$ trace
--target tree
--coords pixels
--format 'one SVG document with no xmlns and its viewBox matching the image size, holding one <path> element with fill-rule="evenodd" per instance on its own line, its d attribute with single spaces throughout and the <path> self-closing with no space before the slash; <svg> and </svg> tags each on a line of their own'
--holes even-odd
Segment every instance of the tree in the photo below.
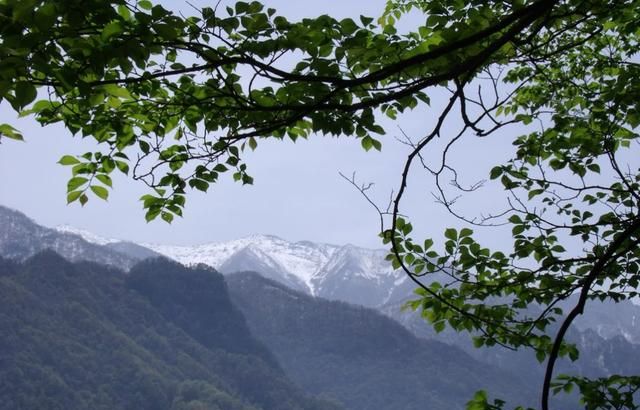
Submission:
<svg viewBox="0 0 640 410">
<path fill-rule="evenodd" d="M 637 161 L 640 90 L 638 52 L 640 2 L 636 0 L 470 0 L 390 0 L 382 17 L 337 20 L 327 15 L 294 23 L 258 2 L 240 2 L 225 10 L 205 8 L 192 17 L 178 16 L 146 0 L 0 0 L 0 101 L 5 100 L 22 115 L 32 115 L 43 125 L 60 122 L 71 132 L 94 138 L 105 149 L 78 156 L 64 156 L 59 163 L 72 167 L 67 200 L 87 203 L 89 192 L 106 199 L 116 169 L 146 183 L 152 189 L 143 198 L 148 220 L 159 217 L 169 222 L 183 211 L 188 189 L 206 190 L 225 173 L 245 185 L 253 182 L 241 153 L 255 149 L 262 139 L 306 138 L 313 133 L 359 137 L 364 149 L 381 149 L 381 117 L 428 105 L 435 89 L 447 89 L 451 96 L 428 135 L 413 142 L 398 189 L 388 211 L 380 210 L 382 239 L 390 246 L 390 261 L 416 282 L 418 299 L 411 303 L 436 327 L 472 332 L 477 346 L 499 344 L 512 348 L 530 347 L 547 366 L 540 408 L 548 410 L 550 393 L 577 387 L 587 408 L 634 408 L 633 395 L 640 386 L 640 378 L 630 375 L 591 380 L 576 376 L 552 377 L 558 356 L 578 357 L 577 349 L 563 341 L 567 330 L 592 298 L 620 300 L 638 296 L 640 246 L 640 176 Z M 489 177 L 503 185 L 508 208 L 478 220 L 460 214 L 444 181 L 451 177 L 455 190 L 470 190 L 459 184 L 457 170 L 447 162 L 448 151 L 466 135 L 489 137 L 499 131 L 511 135 L 515 151 L 512 160 L 494 167 Z M 409 172 L 418 162 L 435 180 L 440 202 L 469 227 L 446 230 L 443 242 L 413 240 L 411 223 L 400 215 Z M 474 239 L 473 225 L 510 224 L 514 248 L 492 251 Z M 398 20 L 410 13 L 424 13 L 425 23 L 404 35 L 396 30 Z M 429 163 L 423 155 L 437 137 L 448 140 L 438 164 Z M 434 272 L 444 272 L 451 281 L 424 285 L 419 279 Z M 489 403 L 482 393 L 469 403 L 471 408 L 500 408 L 501 402 Z M 556 304 L 574 294 L 580 295 L 577 304 L 565 315 Z M 1 124 L 0 132 L 4 138 L 21 139 L 20 132 L 8 124 Z M 457 117 L 459 130 L 445 130 L 444 121 Z M 542 313 L 531 315 L 530 306 L 538 306 Z"/>
</svg>

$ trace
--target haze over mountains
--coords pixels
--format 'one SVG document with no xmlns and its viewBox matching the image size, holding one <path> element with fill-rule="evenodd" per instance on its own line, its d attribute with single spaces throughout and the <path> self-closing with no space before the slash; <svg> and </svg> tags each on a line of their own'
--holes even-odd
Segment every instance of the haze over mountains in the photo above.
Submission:
<svg viewBox="0 0 640 410">
<path fill-rule="evenodd" d="M 223 273 L 230 273 L 240 271 L 257 271 L 263 276 L 277 281 L 289 287 L 315 296 L 344 301 L 370 307 L 376 307 L 405 300 L 415 287 L 402 272 L 393 269 L 385 259 L 387 251 L 380 249 L 368 249 L 350 245 L 341 246 L 307 241 L 292 242 L 270 235 L 255 235 L 244 238 L 223 242 L 216 242 L 192 246 L 177 246 L 146 244 L 137 245 L 189 266 L 205 264 Z M 135 244 L 100 237 L 88 232 L 66 226 L 55 229 L 66 234 L 76 234 L 91 243 L 117 249 L 121 245 L 125 250 Z"/>
<path fill-rule="evenodd" d="M 143 244 L 103 237 L 69 226 L 47 228 L 39 225 L 20 212 L 0 206 L 0 254 L 11 258 L 24 259 L 44 249 L 51 249 L 72 261 L 87 260 L 128 270 L 137 262 L 146 258 L 164 256 L 189 266 L 204 264 L 213 268 L 224 274 L 242 271 L 254 271 L 294 289 L 316 296 L 375 308 L 401 321 L 409 328 L 423 328 L 421 319 L 410 312 L 400 313 L 403 302 L 412 297 L 415 286 L 402 272 L 393 270 L 385 259 L 386 251 L 382 249 L 369 249 L 348 245 L 336 245 L 317 243 L 308 241 L 290 242 L 272 235 L 255 235 L 235 240 L 191 246 Z M 620 305 L 611 303 L 588 310 L 575 324 L 582 330 L 591 329 L 605 339 L 620 336 L 633 343 L 640 343 L 640 307 L 630 303 Z M 432 333 L 428 326 L 417 332 L 422 335 Z"/>
<path fill-rule="evenodd" d="M 400 312 L 400 306 L 412 293 L 414 286 L 384 260 L 385 251 L 305 242 L 292 243 L 273 236 L 259 235 L 233 241 L 189 247 L 144 245 L 103 238 L 68 227 L 53 229 L 42 227 L 19 212 L 0 206 L 0 258 L 0 290 L 4 293 L 0 319 L 1 329 L 11 329 L 0 337 L 0 362 L 11 365 L 0 379 L 0 392 L 14 391 L 10 403 L 28 403 L 19 408 L 54 408 L 23 401 L 35 387 L 28 381 L 41 380 L 49 389 L 62 389 L 62 403 L 96 403 L 106 408 L 128 408 L 122 404 L 132 398 L 119 396 L 118 372 L 134 376 L 144 397 L 162 401 L 162 406 L 138 408 L 186 409 L 195 402 L 214 403 L 221 409 L 278 409 L 277 400 L 292 395 L 291 409 L 382 409 L 460 408 L 482 386 L 514 403 L 534 405 L 542 368 L 528 352 L 511 353 L 498 349 L 473 349 L 468 335 L 449 332 L 437 335 L 413 312 Z M 640 366 L 639 306 L 629 304 L 592 306 L 571 336 L 583 353 L 578 363 L 561 363 L 561 370 L 591 375 L 634 374 Z M 243 370 L 245 363 L 259 362 L 260 371 L 248 392 L 244 388 L 244 374 L 225 374 L 236 366 Z M 85 360 L 92 372 L 108 372 L 114 383 L 82 375 Z M 161 254 L 197 268 L 187 269 L 178 264 L 157 259 Z M 404 327 L 370 309 L 356 305 L 372 307 L 401 323 Z M 100 383 L 108 385 L 102 396 L 94 394 Z M 57 345 L 55 361 L 45 349 Z M 227 274 L 224 279 L 203 263 Z M 81 333 L 75 324 L 67 320 L 82 320 Z M 106 346 L 86 349 L 98 340 Z M 118 344 L 119 354 L 107 347 Z M 75 263 L 66 262 L 48 249 Z M 190 365 L 198 362 L 208 370 Z M 81 357 L 71 352 L 80 348 Z M 133 394 L 131 388 L 121 394 Z"/>
<path fill-rule="evenodd" d="M 71 261 L 88 260 L 107 265 L 120 267 L 128 269 L 139 260 L 105 246 L 87 241 L 77 235 L 48 228 L 39 225 L 20 212 L 0 206 L 0 255 L 11 259 L 23 260 L 37 253 L 47 249 L 53 250 Z"/>
<path fill-rule="evenodd" d="M 0 255 L 11 258 L 24 259 L 44 249 L 52 249 L 70 261 L 87 260 L 128 270 L 138 261 L 148 258 L 164 256 L 189 266 L 204 264 L 213 268 L 224 274 L 242 271 L 253 271 L 287 286 L 311 295 L 375 308 L 398 319 L 411 329 L 423 321 L 415 315 L 399 313 L 404 302 L 412 297 L 415 286 L 402 272 L 393 270 L 385 258 L 387 252 L 382 249 L 369 249 L 348 245 L 336 245 L 317 243 L 308 241 L 292 242 L 270 235 L 255 235 L 235 240 L 191 246 L 174 246 L 136 243 L 103 237 L 69 226 L 47 228 L 39 225 L 20 212 L 0 206 Z M 640 306 L 629 303 L 619 305 L 610 303 L 588 310 L 576 323 L 580 330 L 592 329 L 605 340 L 620 335 L 631 343 L 640 343 Z"/>
<path fill-rule="evenodd" d="M 160 254 L 187 265 L 206 264 L 225 274 L 243 271 L 254 271 L 294 289 L 316 296 L 376 308 L 406 324 L 410 329 L 421 328 L 417 334 L 434 336 L 433 332 L 417 315 L 400 311 L 404 302 L 412 297 L 415 284 L 407 279 L 405 273 L 393 269 L 385 257 L 388 251 L 381 249 L 368 249 L 350 245 L 342 246 L 316 243 L 308 241 L 292 242 L 270 235 L 257 235 L 225 242 L 216 242 L 193 246 L 176 246 L 145 244 L 138 245 L 113 239 L 107 239 L 69 226 L 55 229 L 62 232 L 77 234 L 92 243 L 105 245 L 113 249 L 129 249 L 137 246 L 144 257 Z M 612 303 L 596 304 L 576 321 L 577 328 L 584 331 L 590 329 L 605 340 L 619 335 L 633 344 L 640 344 L 640 307 L 631 303 L 619 304 Z M 467 335 L 461 335 L 466 341 Z"/>
<path fill-rule="evenodd" d="M 421 340 L 390 319 L 368 308 L 312 297 L 251 273 L 230 275 L 228 284 L 215 270 L 203 267 L 189 268 L 160 257 L 137 263 L 126 272 L 91 262 L 69 262 L 47 248 L 47 241 L 64 253 L 72 248 L 58 245 L 70 233 L 53 234 L 18 213 L 2 209 L 6 223 L 1 230 L 13 229 L 1 238 L 0 251 L 12 249 L 12 260 L 0 258 L 0 329 L 0 396 L 0 409 L 97 408 L 112 409 L 327 410 L 350 409 L 446 409 L 463 407 L 476 389 L 483 387 L 485 375 L 495 381 L 497 391 L 512 401 L 532 401 L 536 393 L 514 375 L 475 360 L 455 347 Z M 89 244 L 81 238 L 74 243 L 72 255 L 82 260 L 81 250 L 88 249 L 87 258 L 93 258 L 100 249 L 112 256 L 110 244 Z M 18 238 L 30 244 L 16 251 L 14 231 L 24 233 Z"/>
</svg>

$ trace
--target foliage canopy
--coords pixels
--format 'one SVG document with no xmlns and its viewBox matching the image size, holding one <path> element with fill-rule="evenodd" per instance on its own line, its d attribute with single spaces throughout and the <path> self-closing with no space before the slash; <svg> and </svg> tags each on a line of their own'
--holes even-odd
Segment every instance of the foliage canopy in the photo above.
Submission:
<svg viewBox="0 0 640 410">
<path fill-rule="evenodd" d="M 501 344 L 512 348 L 531 347 L 548 366 L 540 407 L 547 410 L 550 392 L 578 388 L 587 408 L 633 408 L 633 394 L 640 385 L 633 375 L 590 380 L 569 376 L 552 379 L 557 356 L 578 357 L 577 350 L 563 341 L 566 331 L 592 298 L 621 300 L 636 296 L 640 278 L 640 177 L 637 161 L 640 89 L 638 53 L 640 2 L 636 0 L 470 0 L 390 0 L 382 17 L 337 20 L 327 15 L 294 22 L 257 2 L 238 2 L 225 9 L 204 8 L 186 19 L 146 0 L 0 0 L 0 101 L 7 101 L 20 115 L 32 115 L 43 125 L 60 122 L 73 133 L 93 137 L 104 149 L 59 160 L 71 168 L 67 201 L 86 203 L 90 193 L 105 199 L 112 184 L 110 175 L 118 170 L 146 183 L 152 190 L 142 198 L 149 219 L 171 220 L 182 213 L 188 189 L 206 190 L 225 173 L 246 185 L 253 181 L 242 158 L 243 151 L 256 149 L 262 139 L 305 138 L 312 134 L 356 136 L 365 150 L 381 148 L 381 117 L 425 107 L 433 90 L 447 88 L 451 96 L 430 133 L 414 142 L 387 220 L 381 217 L 383 240 L 391 246 L 390 260 L 419 284 L 418 299 L 412 303 L 438 330 L 448 326 L 473 333 L 478 345 Z M 494 167 L 489 177 L 502 183 L 510 207 L 480 220 L 460 216 L 442 181 L 451 177 L 458 188 L 456 171 L 447 164 L 447 151 L 467 134 L 487 137 L 516 123 L 510 134 L 516 150 L 512 160 Z M 471 228 L 447 230 L 441 246 L 411 237 L 412 224 L 400 216 L 408 171 L 419 162 L 436 181 L 442 204 L 469 225 L 511 224 L 514 248 L 506 251 L 490 250 L 477 241 Z M 428 164 L 421 154 L 437 136 L 448 141 L 440 164 Z M 425 23 L 402 35 L 395 24 L 407 13 L 423 13 Z M 424 285 L 418 279 L 438 271 L 446 272 L 451 281 Z M 580 301 L 565 316 L 556 304 L 576 293 Z M 500 408 L 480 394 L 469 403 L 471 408 Z M 2 138 L 23 138 L 10 124 L 1 124 Z M 460 127 L 454 132 L 442 129 L 445 119 L 456 116 Z M 541 312 L 531 315 L 531 306 L 539 307 Z"/>
</svg>

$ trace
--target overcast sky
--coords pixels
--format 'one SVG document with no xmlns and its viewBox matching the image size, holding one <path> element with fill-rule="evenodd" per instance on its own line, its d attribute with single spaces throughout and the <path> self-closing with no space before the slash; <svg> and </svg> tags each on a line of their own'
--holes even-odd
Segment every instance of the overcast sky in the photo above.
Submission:
<svg viewBox="0 0 640 410">
<path fill-rule="evenodd" d="M 91 231 L 99 235 L 136 241 L 173 244 L 192 244 L 233 239 L 255 233 L 273 234 L 292 241 L 307 240 L 340 244 L 349 243 L 369 247 L 379 247 L 377 214 L 355 190 L 338 175 L 339 171 L 350 174 L 354 171 L 363 182 L 375 182 L 375 194 L 381 203 L 399 185 L 401 168 L 408 152 L 407 147 L 395 141 L 400 124 L 406 133 L 415 138 L 425 135 L 432 126 L 428 107 L 422 107 L 396 123 L 386 122 L 389 135 L 383 137 L 383 152 L 363 152 L 357 139 L 339 139 L 315 136 L 308 141 L 261 143 L 257 151 L 246 156 L 255 185 L 244 187 L 224 179 L 207 193 L 191 192 L 188 196 L 184 218 L 178 218 L 170 226 L 160 220 L 146 224 L 139 197 L 145 192 L 145 187 L 124 177 L 114 178 L 114 188 L 107 203 L 94 198 L 83 208 L 76 204 L 66 205 L 66 184 L 70 170 L 55 163 L 63 154 L 80 154 L 93 149 L 89 141 L 73 138 L 61 127 L 53 126 L 42 128 L 29 119 L 16 120 L 14 113 L 5 106 L 0 106 L 0 122 L 17 123 L 26 136 L 26 143 L 6 142 L 0 145 L 0 204 L 20 210 L 38 222 L 50 227 L 66 224 Z M 264 3 L 292 19 L 326 13 L 338 17 L 365 15 L 380 16 L 385 0 L 355 1 L 333 0 L 294 2 L 282 0 L 265 0 Z M 410 194 L 405 198 L 406 209 L 416 222 L 419 234 L 439 236 L 444 227 L 456 223 L 433 199 L 428 181 L 415 177 L 410 182 Z M 478 140 L 470 141 L 454 154 L 466 168 L 465 180 L 470 183 L 485 178 L 492 163 L 496 162 L 496 146 Z M 183 1 L 167 0 L 162 4 L 191 13 Z M 486 193 L 470 199 L 475 206 L 492 202 Z M 191 2 L 199 6 L 210 5 L 204 1 Z M 443 95 L 434 95 L 436 107 Z M 504 150 L 505 145 L 499 142 L 497 150 Z"/>
</svg>

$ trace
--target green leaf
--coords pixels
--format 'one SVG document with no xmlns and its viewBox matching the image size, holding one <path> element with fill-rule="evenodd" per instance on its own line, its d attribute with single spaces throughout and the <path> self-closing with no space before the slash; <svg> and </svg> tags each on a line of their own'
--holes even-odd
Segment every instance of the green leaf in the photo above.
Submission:
<svg viewBox="0 0 640 410">
<path fill-rule="evenodd" d="M 108 94 L 114 97 L 116 97 L 126 99 L 131 99 L 131 95 L 129 91 L 125 88 L 114 84 L 108 84 L 103 86 L 103 90 Z"/>
<path fill-rule="evenodd" d="M 501 176 L 503 171 L 502 167 L 498 166 L 495 167 L 490 170 L 490 179 L 494 180 Z"/>
<path fill-rule="evenodd" d="M 34 101 L 37 96 L 37 91 L 35 86 L 27 82 L 22 81 L 17 83 L 15 87 L 15 101 L 20 107 L 24 107 Z"/>
<path fill-rule="evenodd" d="M 456 230 L 452 228 L 449 228 L 445 230 L 445 234 L 444 235 L 446 238 L 454 241 L 457 240 L 458 235 Z"/>
<path fill-rule="evenodd" d="M 177 38 L 178 34 L 176 31 L 176 27 L 173 27 L 175 26 L 168 24 L 160 23 L 153 26 L 156 32 L 157 33 L 166 40 L 173 40 Z"/>
<path fill-rule="evenodd" d="M 194 179 L 196 178 L 189 180 L 189 185 L 193 188 L 195 188 L 201 191 L 205 192 L 207 191 L 209 187 L 209 183 L 201 179 Z"/>
<path fill-rule="evenodd" d="M 83 177 L 74 177 L 69 180 L 67 186 L 67 191 L 70 192 L 74 191 L 88 182 L 88 179 Z"/>
<path fill-rule="evenodd" d="M 20 141 L 24 141 L 24 139 L 21 133 L 9 124 L 0 124 L 0 136 L 3 136 L 11 139 Z"/>
<path fill-rule="evenodd" d="M 484 346 L 484 339 L 481 337 L 477 337 L 477 336 L 472 338 L 474 347 L 477 348 Z"/>
<path fill-rule="evenodd" d="M 593 172 L 598 173 L 600 173 L 600 167 L 599 165 L 594 163 L 587 166 L 587 168 Z"/>
<path fill-rule="evenodd" d="M 58 162 L 59 164 L 64 165 L 73 165 L 78 164 L 81 162 L 73 156 L 68 155 L 64 155 Z"/>
<path fill-rule="evenodd" d="M 151 10 L 153 6 L 150 0 L 139 0 L 138 3 L 137 2 L 139 8 L 146 10 Z"/>
<path fill-rule="evenodd" d="M 107 199 L 109 194 L 107 189 L 101 186 L 95 185 L 91 185 L 90 188 L 94 193 L 97 196 L 102 199 L 105 200 Z"/>
<path fill-rule="evenodd" d="M 72 191 L 67 194 L 67 204 L 71 203 L 77 200 L 82 195 L 82 191 Z"/>
<path fill-rule="evenodd" d="M 153 220 L 159 215 L 161 211 L 160 208 L 150 208 L 145 215 L 145 218 L 146 222 L 149 222 Z"/>
<path fill-rule="evenodd" d="M 341 29 L 344 34 L 349 35 L 353 34 L 354 32 L 358 30 L 358 26 L 351 18 L 347 18 L 340 21 L 340 23 Z"/>
<path fill-rule="evenodd" d="M 120 34 L 124 31 L 121 22 L 116 20 L 106 25 L 102 30 L 101 34 L 101 38 L 103 41 L 107 41 L 111 38 Z"/>
<path fill-rule="evenodd" d="M 173 221 L 174 217 L 171 213 L 167 212 L 162 212 L 161 215 L 161 217 L 165 222 L 170 223 Z"/>
<path fill-rule="evenodd" d="M 115 163 L 116 166 L 123 174 L 128 175 L 129 170 L 129 166 L 126 162 L 117 160 Z"/>
<path fill-rule="evenodd" d="M 123 5 L 118 5 L 117 10 L 119 15 L 123 17 L 125 20 L 129 20 L 131 18 L 131 14 L 127 6 Z"/>
<path fill-rule="evenodd" d="M 361 144 L 365 151 L 369 151 L 373 146 L 373 140 L 371 137 L 367 136 L 366 136 L 362 138 L 361 143 Z"/>
<path fill-rule="evenodd" d="M 374 19 L 372 18 L 361 15 L 360 16 L 360 20 L 364 26 L 367 26 L 372 23 Z"/>
<path fill-rule="evenodd" d="M 473 399 L 468 402 L 466 406 L 466 410 L 487 410 L 491 409 L 488 402 L 486 392 L 482 390 L 475 392 Z"/>
<path fill-rule="evenodd" d="M 33 105 L 30 110 L 31 111 L 35 113 L 38 113 L 43 111 L 47 109 L 51 109 L 55 107 L 56 107 L 57 104 L 50 102 L 52 101 L 46 100 L 40 100 L 33 104 Z"/>
<path fill-rule="evenodd" d="M 252 185 L 254 180 L 253 181 L 253 177 L 249 176 L 251 175 L 243 174 L 242 179 L 242 184 L 245 185 Z"/>
<path fill-rule="evenodd" d="M 236 2 L 235 7 L 236 14 L 241 14 L 246 13 L 249 9 L 249 4 L 245 2 L 241 1 L 237 1 L 239 2 Z"/>
<path fill-rule="evenodd" d="M 470 236 L 473 234 L 473 230 L 472 230 L 468 228 L 462 228 L 459 234 L 460 239 L 461 238 Z"/>
<path fill-rule="evenodd" d="M 95 177 L 101 182 L 105 185 L 109 187 L 112 187 L 112 182 L 111 178 L 107 175 L 103 174 L 97 174 Z"/>
</svg>

